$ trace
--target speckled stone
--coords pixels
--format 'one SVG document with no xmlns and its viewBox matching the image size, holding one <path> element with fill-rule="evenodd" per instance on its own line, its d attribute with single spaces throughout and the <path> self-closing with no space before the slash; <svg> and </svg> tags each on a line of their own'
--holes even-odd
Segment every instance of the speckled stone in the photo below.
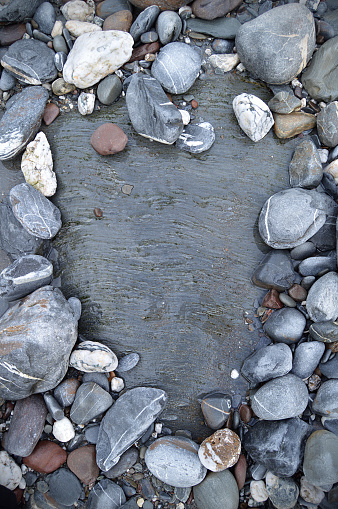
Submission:
<svg viewBox="0 0 338 509">
<path fill-rule="evenodd" d="M 259 98 L 251 94 L 244 93 L 235 97 L 233 101 L 233 108 L 240 127 L 251 140 L 256 142 L 262 139 L 270 130 L 274 123 L 274 120 L 271 112 L 268 106 Z"/>
<path fill-rule="evenodd" d="M 117 368 L 118 362 L 117 358 L 113 351 L 110 348 L 103 344 L 95 341 L 82 341 L 72 353 L 70 359 L 70 365 L 80 371 L 87 372 L 108 372 L 113 371 Z"/>
<path fill-rule="evenodd" d="M 198 451 L 198 456 L 202 464 L 209 470 L 216 472 L 224 470 L 233 466 L 236 464 L 239 458 L 241 450 L 241 442 L 237 434 L 229 429 L 221 429 L 223 430 L 218 430 L 202 442 Z"/>
<path fill-rule="evenodd" d="M 313 142 L 309 140 L 303 140 L 296 148 L 289 166 L 290 183 L 291 187 L 300 187 L 309 189 L 316 188 L 321 182 L 323 174 L 323 170 L 319 154 L 317 149 Z"/>
</svg>

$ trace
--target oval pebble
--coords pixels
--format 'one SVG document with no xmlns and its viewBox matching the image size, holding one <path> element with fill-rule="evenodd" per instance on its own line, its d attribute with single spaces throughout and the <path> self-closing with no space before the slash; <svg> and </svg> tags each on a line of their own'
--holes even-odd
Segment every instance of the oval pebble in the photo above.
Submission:
<svg viewBox="0 0 338 509">
<path fill-rule="evenodd" d="M 71 366 L 80 371 L 87 372 L 108 372 L 113 371 L 117 368 L 118 362 L 117 358 L 113 351 L 102 343 L 91 341 L 83 341 L 72 353 L 70 359 L 70 366 Z"/>
<path fill-rule="evenodd" d="M 129 371 L 135 367 L 138 363 L 140 359 L 140 357 L 138 353 L 130 353 L 119 359 L 117 371 L 120 373 Z"/>
<path fill-rule="evenodd" d="M 199 458 L 202 464 L 209 470 L 216 472 L 224 470 L 231 467 L 236 464 L 239 458 L 241 450 L 241 442 L 237 434 L 229 429 L 222 429 L 215 432 L 201 443 L 198 453 Z"/>
</svg>

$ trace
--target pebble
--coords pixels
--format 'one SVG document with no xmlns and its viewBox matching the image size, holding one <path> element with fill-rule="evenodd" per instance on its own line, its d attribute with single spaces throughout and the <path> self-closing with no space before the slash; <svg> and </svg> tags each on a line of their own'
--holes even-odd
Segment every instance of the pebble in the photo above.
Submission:
<svg viewBox="0 0 338 509">
<path fill-rule="evenodd" d="M 70 411 L 70 419 L 77 424 L 85 424 L 103 414 L 106 410 L 112 406 L 113 400 L 109 393 L 105 391 L 99 385 L 94 382 L 86 382 L 81 385 L 77 391 L 75 398 Z"/>
<path fill-rule="evenodd" d="M 237 95 L 233 101 L 233 108 L 240 127 L 251 140 L 256 142 L 262 139 L 270 130 L 274 123 L 271 111 L 263 101 L 254 95 L 244 93 L 244 94 Z"/>
<path fill-rule="evenodd" d="M 316 248 L 314 244 L 310 241 L 308 241 L 292 249 L 290 253 L 292 259 L 297 260 L 302 260 L 313 255 L 316 251 Z"/>
<path fill-rule="evenodd" d="M 66 54 L 68 54 L 68 47 L 64 38 L 62 35 L 58 35 L 53 38 L 53 48 L 55 52 L 62 52 Z"/>
<path fill-rule="evenodd" d="M 95 94 L 91 93 L 86 93 L 82 92 L 79 97 L 78 100 L 78 109 L 80 114 L 83 115 L 87 115 L 91 114 L 94 110 L 95 102 L 95 98 L 96 100 Z"/>
<path fill-rule="evenodd" d="M 288 374 L 292 368 L 292 353 L 290 347 L 283 342 L 267 346 L 255 351 L 248 357 L 244 361 L 241 368 L 242 375 L 250 382 L 254 384 L 258 384 L 265 381 Z"/>
<path fill-rule="evenodd" d="M 11 490 L 13 490 L 18 487 L 22 479 L 22 473 L 20 468 L 13 459 L 7 452 L 2 450 L 0 453 L 0 485 L 5 487 Z"/>
<path fill-rule="evenodd" d="M 280 342 L 292 345 L 300 340 L 303 334 L 306 324 L 306 320 L 303 314 L 295 308 L 286 307 L 275 311 L 274 312 L 263 325 L 264 332 L 272 339 L 277 342 Z"/>
<path fill-rule="evenodd" d="M 28 144 L 21 160 L 21 171 L 23 172 L 26 182 L 42 193 L 45 196 L 49 197 L 55 194 L 57 186 L 57 182 L 55 173 L 53 170 L 53 159 L 49 143 L 45 134 L 40 131 L 36 136 L 34 140 Z"/>
<path fill-rule="evenodd" d="M 64 468 L 60 468 L 51 474 L 49 481 L 49 496 L 53 499 L 58 503 L 66 506 L 70 506 L 76 503 L 80 497 L 82 491 L 82 487 L 77 477 L 73 473 L 68 470 Z"/>
<path fill-rule="evenodd" d="M 129 371 L 135 367 L 138 363 L 140 359 L 140 358 L 139 354 L 135 353 L 130 353 L 119 359 L 119 361 L 117 370 L 119 373 L 123 373 Z"/>
<path fill-rule="evenodd" d="M 262 480 L 254 481 L 256 480 L 250 482 L 250 493 L 252 498 L 257 502 L 263 502 L 269 499 L 269 495 L 266 489 L 265 482 Z"/>
<path fill-rule="evenodd" d="M 59 420 L 63 418 L 64 414 L 63 410 L 59 404 L 56 400 L 51 394 L 46 393 L 43 395 L 45 403 L 49 413 L 54 420 Z"/>
<path fill-rule="evenodd" d="M 97 90 L 97 96 L 99 100 L 102 104 L 109 105 L 113 103 L 121 94 L 123 87 L 120 78 L 116 74 L 112 74 L 103 79 L 99 84 Z"/>
<path fill-rule="evenodd" d="M 111 381 L 111 391 L 116 392 L 121 392 L 124 388 L 125 385 L 123 379 L 118 377 L 114 377 Z"/>
<path fill-rule="evenodd" d="M 289 166 L 290 183 L 291 187 L 300 187 L 310 189 L 316 188 L 321 182 L 323 175 L 323 170 L 319 154 L 317 149 L 313 142 L 309 140 L 303 140 L 296 148 Z M 318 123 L 318 116 L 317 121 Z"/>
<path fill-rule="evenodd" d="M 75 432 L 72 424 L 70 420 L 66 417 L 58 421 L 55 421 L 53 425 L 53 430 L 52 432 L 54 436 L 58 441 L 63 442 L 67 442 L 73 438 L 75 437 Z"/>
<path fill-rule="evenodd" d="M 338 159 L 335 159 L 335 160 L 325 167 L 324 171 L 329 174 L 333 176 L 335 184 L 337 184 L 338 182 Z"/>
<path fill-rule="evenodd" d="M 295 507 L 299 494 L 299 489 L 297 485 L 293 479 L 286 478 L 282 478 L 275 475 L 270 472 L 268 472 L 265 479 L 266 487 L 270 499 L 276 509 L 291 509 Z"/>
<path fill-rule="evenodd" d="M 316 257 L 316 256 L 311 257 L 304 260 L 299 264 L 298 269 L 301 275 L 306 276 L 316 276 L 320 275 L 324 271 L 337 271 L 337 258 L 336 251 L 328 252 L 328 256 L 320 256 Z"/>
<path fill-rule="evenodd" d="M 80 371 L 85 372 L 101 372 L 101 373 L 113 371 L 117 368 L 118 362 L 117 358 L 113 351 L 104 344 L 94 341 L 82 341 L 72 353 L 69 361 L 71 366 Z"/>
<path fill-rule="evenodd" d="M 158 36 L 157 32 L 153 31 L 149 31 L 151 32 L 146 32 L 143 34 L 142 34 L 140 39 L 141 41 L 141 43 L 146 44 L 150 43 L 155 42 L 158 40 Z"/>
<path fill-rule="evenodd" d="M 289 253 L 283 249 L 273 249 L 264 256 L 252 276 L 252 282 L 256 285 L 262 288 L 272 288 L 277 291 L 283 291 L 288 289 L 295 283 L 297 276 L 294 270 L 293 264 Z M 273 299 L 276 304 L 276 295 L 273 293 Z M 264 213 L 265 206 L 264 206 L 261 214 Z M 268 233 L 268 238 L 270 241 L 270 233 Z M 279 303 L 277 307 L 283 307 Z M 277 304 L 279 301 L 279 296 L 278 298 Z"/>
<path fill-rule="evenodd" d="M 120 127 L 115 124 L 111 123 L 105 123 L 98 127 L 94 132 L 91 137 L 90 142 L 93 148 L 101 155 L 112 155 L 122 151 L 125 147 L 128 141 L 128 139 L 126 135 Z"/>
<path fill-rule="evenodd" d="M 338 276 L 336 272 L 329 272 L 318 279 L 311 287 L 308 293 L 307 300 L 307 311 L 310 317 L 314 322 L 333 321 L 338 317 Z"/>
<path fill-rule="evenodd" d="M 109 381 L 107 375 L 107 373 L 89 372 L 83 374 L 82 381 L 84 383 L 90 382 L 94 382 L 107 392 L 109 392 Z"/>
<path fill-rule="evenodd" d="M 158 16 L 156 25 L 157 31 L 161 44 L 165 45 L 169 43 L 177 40 L 181 32 L 182 28 L 182 21 L 180 17 L 176 12 L 172 11 L 163 11 Z"/>
<path fill-rule="evenodd" d="M 321 384 L 321 385 L 312 404 L 312 410 L 317 414 L 324 416 L 328 416 L 331 418 L 338 418 L 338 409 L 336 404 L 338 395 L 338 378 L 328 380 Z"/>
<path fill-rule="evenodd" d="M 70 406 L 74 402 L 76 392 L 79 387 L 80 383 L 76 378 L 70 378 L 65 380 L 54 389 L 54 396 L 55 398 L 61 406 L 63 408 Z"/>
<path fill-rule="evenodd" d="M 41 4 L 37 9 L 33 17 L 34 21 L 38 24 L 39 30 L 46 34 L 50 35 L 53 29 L 56 19 L 56 14 L 53 5 L 46 1 Z"/>
<path fill-rule="evenodd" d="M 283 305 L 279 298 L 279 294 L 276 289 L 272 289 L 266 293 L 262 301 L 262 307 L 266 307 L 270 309 L 280 309 L 284 306 Z"/>
<path fill-rule="evenodd" d="M 96 463 L 95 445 L 87 445 L 74 450 L 70 453 L 67 458 L 67 465 L 69 469 L 73 472 L 82 483 L 86 485 L 90 485 L 94 483 L 99 475 L 99 469 Z"/>
<path fill-rule="evenodd" d="M 36 29 L 34 30 L 33 31 L 33 38 L 42 42 L 46 43 L 48 47 L 52 49 L 52 40 L 51 36 L 45 34 Z"/>
<path fill-rule="evenodd" d="M 38 442 L 35 448 L 31 454 L 23 459 L 23 464 L 37 472 L 44 474 L 48 474 L 55 471 L 59 468 L 66 462 L 67 458 L 67 454 L 64 449 L 54 442 L 47 440 L 43 440 Z"/>
<path fill-rule="evenodd" d="M 126 501 L 126 498 L 122 488 L 113 482 L 107 479 L 103 479 L 98 482 L 90 492 L 87 503 L 87 509 L 117 509 L 123 506 Z"/>
<path fill-rule="evenodd" d="M 23 37 L 26 32 L 26 25 L 22 23 L 23 24 L 15 24 L 7 26 L 1 26 L 0 31 L 0 45 L 3 46 L 9 46 Z"/>
<path fill-rule="evenodd" d="M 9 91 L 13 88 L 15 87 L 16 82 L 16 78 L 9 73 L 9 72 L 4 69 L 1 74 L 0 84 L 0 88 L 3 92 L 5 91 Z"/>
<path fill-rule="evenodd" d="M 268 106 L 272 112 L 276 113 L 285 114 L 289 114 L 296 110 L 299 110 L 301 107 L 301 100 L 296 97 L 292 92 L 284 91 L 280 91 L 268 102 Z"/>
<path fill-rule="evenodd" d="M 70 20 L 66 22 L 65 26 L 68 31 L 69 31 L 70 35 L 76 38 L 85 33 L 92 32 L 98 32 L 103 31 L 101 27 L 95 24 L 83 21 L 74 20 Z M 56 51 L 65 51 L 61 49 Z"/>
<path fill-rule="evenodd" d="M 143 10 L 137 17 L 133 23 L 130 29 L 130 33 L 133 38 L 135 42 L 138 42 L 142 34 L 149 31 L 153 26 L 160 12 L 159 6 L 155 5 L 150 5 Z"/>
<path fill-rule="evenodd" d="M 93 21 L 95 13 L 95 8 L 93 2 L 87 3 L 82 0 L 70 0 L 61 7 L 61 11 L 66 20 L 76 20 L 85 22 L 89 22 Z"/>
<path fill-rule="evenodd" d="M 212 44 L 212 48 L 216 54 L 231 54 L 233 51 L 234 46 L 234 42 L 233 40 L 221 39 L 214 39 L 213 43 Z"/>
<path fill-rule="evenodd" d="M 292 369 L 292 373 L 302 379 L 307 379 L 314 371 L 318 365 L 323 354 L 325 350 L 325 344 L 315 341 L 299 344 L 296 348 L 294 353 L 294 357 Z"/>
<path fill-rule="evenodd" d="M 324 487 L 329 484 L 338 482 L 338 436 L 331 432 L 324 430 L 318 430 L 311 434 L 306 443 L 304 455 L 303 472 L 307 481 L 318 488 Z"/>
<path fill-rule="evenodd" d="M 200 123 L 186 125 L 183 131 L 178 138 L 176 142 L 176 146 L 178 149 L 186 151 L 192 153 L 201 153 L 209 150 L 215 141 L 215 134 L 213 126 L 208 122 L 198 122 Z"/>
<path fill-rule="evenodd" d="M 52 90 L 54 94 L 58 96 L 62 96 L 70 93 L 74 91 L 75 90 L 75 86 L 71 83 L 67 83 L 63 78 L 59 78 L 53 82 L 52 85 Z"/>
<path fill-rule="evenodd" d="M 218 430 L 202 442 L 198 450 L 198 456 L 202 464 L 209 470 L 216 472 L 224 470 L 233 466 L 238 462 L 241 450 L 241 443 L 238 435 L 229 429 L 221 429 L 223 430 Z"/>
<path fill-rule="evenodd" d="M 206 423 L 209 428 L 214 429 L 219 429 L 224 426 L 230 414 L 232 405 L 231 396 L 221 393 L 214 393 L 209 395 L 205 396 L 201 402 L 201 409 Z"/>
<path fill-rule="evenodd" d="M 94 210 L 94 214 L 97 218 L 101 218 L 103 215 L 103 213 L 101 209 L 99 208 L 95 208 Z"/>
<path fill-rule="evenodd" d="M 209 60 L 212 66 L 216 68 L 220 69 L 225 72 L 228 72 L 235 68 L 239 63 L 239 58 L 237 54 L 214 54 L 209 57 Z"/>
<path fill-rule="evenodd" d="M 96 7 L 96 13 L 100 18 L 105 20 L 109 16 L 115 13 L 120 12 L 127 10 L 131 11 L 131 6 L 128 0 L 105 0 L 98 3 Z"/>
<path fill-rule="evenodd" d="M 226 499 L 226 509 L 238 509 L 239 503 L 239 495 L 237 483 L 233 475 L 228 468 L 226 470 L 219 472 L 210 472 L 201 483 L 193 488 L 194 499 L 198 509 L 224 509 L 224 502 Z"/>
<path fill-rule="evenodd" d="M 334 378 L 338 378 L 338 356 L 336 355 L 331 359 L 324 363 L 323 361 L 319 364 L 319 368 L 322 374 L 328 378 L 330 379 Z"/>
<path fill-rule="evenodd" d="M 104 31 L 109 30 L 118 30 L 122 31 L 129 32 L 133 21 L 133 17 L 130 11 L 125 9 L 112 14 L 105 19 L 102 28 Z"/>
<path fill-rule="evenodd" d="M 54 38 L 58 35 L 62 35 L 63 25 L 62 21 L 60 20 L 56 20 L 54 24 L 53 28 L 51 32 L 51 36 Z"/>
<path fill-rule="evenodd" d="M 295 308 L 296 307 L 296 303 L 294 299 L 292 297 L 285 293 L 280 293 L 279 296 L 280 301 L 286 306 L 291 308 Z"/>
<path fill-rule="evenodd" d="M 242 24 L 236 19 L 232 17 L 223 17 L 213 20 L 204 20 L 196 18 L 191 18 L 186 21 L 187 27 L 190 30 L 202 34 L 206 34 L 213 37 L 222 39 L 231 40 L 235 39 L 236 35 L 238 31 Z"/>
<path fill-rule="evenodd" d="M 325 493 L 321 490 L 317 488 L 310 483 L 306 480 L 305 476 L 302 476 L 300 480 L 300 495 L 305 501 L 318 506 L 325 496 Z"/>
<path fill-rule="evenodd" d="M 311 60 L 310 64 L 302 76 L 302 82 L 305 88 L 312 98 L 319 101 L 331 102 L 336 100 L 338 95 L 337 72 L 335 63 L 338 52 L 338 40 L 336 36 L 322 44 Z"/>
<path fill-rule="evenodd" d="M 226 15 L 237 8 L 242 2 L 242 0 L 225 0 L 222 2 L 215 0 L 194 0 L 191 6 L 194 15 L 199 18 L 209 20 L 222 17 Z"/>
<path fill-rule="evenodd" d="M 57 52 L 54 57 L 55 65 L 58 71 L 61 72 L 62 72 L 65 64 L 67 60 L 67 54 L 64 52 Z"/>
<path fill-rule="evenodd" d="M 334 101 L 329 104 L 318 113 L 317 120 L 317 129 L 320 140 L 324 146 L 333 147 L 338 146 L 338 101 Z"/>
</svg>

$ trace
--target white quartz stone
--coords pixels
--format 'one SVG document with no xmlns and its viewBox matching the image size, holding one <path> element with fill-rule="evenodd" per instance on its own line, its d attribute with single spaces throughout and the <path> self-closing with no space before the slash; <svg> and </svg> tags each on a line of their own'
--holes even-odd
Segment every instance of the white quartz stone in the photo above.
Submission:
<svg viewBox="0 0 338 509">
<path fill-rule="evenodd" d="M 22 473 L 20 468 L 15 462 L 11 456 L 5 451 L 0 451 L 0 485 L 4 486 L 13 491 L 20 483 L 22 478 Z"/>
<path fill-rule="evenodd" d="M 225 72 L 231 71 L 233 69 L 239 64 L 240 60 L 238 54 L 214 54 L 209 57 L 209 60 L 211 64 L 214 68 L 218 68 L 224 71 Z"/>
<path fill-rule="evenodd" d="M 116 392 L 121 392 L 125 386 L 124 383 L 123 379 L 118 377 L 114 377 L 111 381 L 111 391 Z"/>
<path fill-rule="evenodd" d="M 267 500 L 269 496 L 267 491 L 266 488 L 265 483 L 262 479 L 258 481 L 251 481 L 250 485 L 250 489 L 251 497 L 257 502 L 263 502 Z"/>
<path fill-rule="evenodd" d="M 184 125 L 188 125 L 190 121 L 190 113 L 188 111 L 179 109 L 181 110 L 178 111 L 181 113 L 182 119 Z"/>
<path fill-rule="evenodd" d="M 51 150 L 47 138 L 43 132 L 39 132 L 33 141 L 28 144 L 22 158 L 21 165 L 21 169 L 24 175 L 26 182 L 31 185 L 45 196 L 52 196 L 56 193 L 57 183 L 56 176 L 53 170 L 53 162 Z"/>
<path fill-rule="evenodd" d="M 63 25 L 62 21 L 58 20 L 56 20 L 54 26 L 52 30 L 51 35 L 53 38 L 57 36 L 58 35 L 62 35 L 63 33 Z"/>
<path fill-rule="evenodd" d="M 304 476 L 300 478 L 300 496 L 307 502 L 317 505 L 322 501 L 325 495 L 324 491 L 314 486 L 308 482 Z"/>
<path fill-rule="evenodd" d="M 88 22 L 94 20 L 95 10 L 95 4 L 93 0 L 87 0 L 86 2 L 82 0 L 71 0 L 65 4 L 61 9 L 62 13 L 67 20 L 76 20 Z"/>
<path fill-rule="evenodd" d="M 79 97 L 78 100 L 78 109 L 81 115 L 88 115 L 92 113 L 94 109 L 95 103 L 95 94 L 82 92 Z"/>
<path fill-rule="evenodd" d="M 331 174 L 334 178 L 335 179 L 335 183 L 338 184 L 338 159 L 334 159 L 329 165 L 325 167 L 324 172 L 327 173 Z"/>
<path fill-rule="evenodd" d="M 55 421 L 53 426 L 53 430 L 52 432 L 55 438 L 61 442 L 67 442 L 73 438 L 74 438 L 75 434 L 75 432 L 72 424 L 70 420 L 66 417 L 65 417 L 60 420 Z"/>
<path fill-rule="evenodd" d="M 72 36 L 76 38 L 85 33 L 92 32 L 102 31 L 101 27 L 95 24 L 87 22 L 75 20 L 70 20 L 68 21 L 67 21 L 65 26 L 66 28 Z"/>
<path fill-rule="evenodd" d="M 115 71 L 130 59 L 134 41 L 130 34 L 122 31 L 111 30 L 109 31 L 104 31 L 85 33 L 77 38 L 64 66 L 63 75 L 65 81 L 72 84 L 81 89 L 89 87 Z"/>
<path fill-rule="evenodd" d="M 70 365 L 82 372 L 108 372 L 113 371 L 117 368 L 118 360 L 113 351 L 105 345 L 101 343 L 93 341 L 84 341 L 78 345 L 77 349 L 72 352 L 70 359 Z"/>
<path fill-rule="evenodd" d="M 241 128 L 252 141 L 256 142 L 262 139 L 270 130 L 274 124 L 274 120 L 271 112 L 268 106 L 259 98 L 251 94 L 244 93 L 235 97 L 233 101 L 233 109 L 239 124 Z"/>
<path fill-rule="evenodd" d="M 326 149 L 317 149 L 319 154 L 320 160 L 322 164 L 326 164 L 328 159 L 329 153 L 330 152 Z"/>
</svg>

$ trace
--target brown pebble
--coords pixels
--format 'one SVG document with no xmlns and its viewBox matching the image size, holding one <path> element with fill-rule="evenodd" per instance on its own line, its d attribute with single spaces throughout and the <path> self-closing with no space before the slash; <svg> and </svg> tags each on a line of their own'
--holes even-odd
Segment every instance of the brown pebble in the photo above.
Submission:
<svg viewBox="0 0 338 509">
<path fill-rule="evenodd" d="M 3 418 L 4 419 L 6 420 L 10 415 L 12 411 L 14 408 L 14 403 L 10 401 L 9 400 L 6 404 L 6 408 L 4 413 Z"/>
<path fill-rule="evenodd" d="M 297 98 L 302 99 L 303 95 L 302 97 L 302 89 L 298 86 L 296 86 L 294 90 L 294 94 Z"/>
<path fill-rule="evenodd" d="M 21 39 L 26 32 L 26 27 L 24 23 L 22 24 L 14 24 L 0 27 L 0 46 L 8 46 Z"/>
<path fill-rule="evenodd" d="M 67 454 L 65 450 L 57 444 L 53 442 L 46 440 L 38 442 L 33 452 L 28 456 L 23 459 L 23 463 L 28 467 L 40 473 L 47 474 L 53 472 L 59 468 L 65 462 L 67 458 Z"/>
<path fill-rule="evenodd" d="M 103 213 L 101 209 L 99 208 L 94 208 L 94 215 L 99 218 L 102 217 Z"/>
<path fill-rule="evenodd" d="M 298 284 L 294 284 L 288 291 L 289 296 L 293 298 L 296 302 L 301 302 L 306 300 L 307 296 L 307 290 L 300 285 Z"/>
<path fill-rule="evenodd" d="M 103 31 L 112 30 L 117 30 L 127 32 L 129 32 L 133 19 L 132 13 L 128 10 L 123 10 L 112 14 L 105 19 L 102 27 Z"/>
<path fill-rule="evenodd" d="M 45 108 L 43 116 L 43 119 L 46 125 L 50 125 L 57 117 L 59 115 L 60 111 L 59 107 L 53 103 L 48 103 Z"/>
<path fill-rule="evenodd" d="M 247 405 L 245 404 L 241 404 L 239 408 L 239 414 L 242 421 L 243 422 L 247 424 L 248 423 L 249 423 L 252 417 L 252 412 L 251 408 Z"/>
<path fill-rule="evenodd" d="M 68 467 L 85 485 L 89 485 L 95 482 L 95 481 L 98 476 L 100 471 L 96 463 L 96 450 L 95 445 L 87 445 L 74 450 L 68 455 L 67 462 Z"/>
<path fill-rule="evenodd" d="M 18 487 L 13 490 L 13 491 L 16 497 L 17 503 L 19 504 L 21 503 L 24 491 L 25 490 L 18 488 L 20 487 Z"/>
<path fill-rule="evenodd" d="M 247 462 L 245 456 L 241 454 L 238 461 L 234 467 L 234 474 L 238 487 L 240 491 L 244 486 L 246 478 L 247 466 Z"/>
<path fill-rule="evenodd" d="M 115 124 L 111 123 L 105 123 L 98 127 L 94 132 L 91 137 L 90 142 L 93 148 L 101 155 L 112 155 L 122 151 L 125 147 L 128 141 L 127 137 L 123 130 Z"/>
<path fill-rule="evenodd" d="M 323 35 L 321 34 L 320 34 L 316 36 L 316 44 L 323 44 L 325 41 L 325 39 Z"/>
<path fill-rule="evenodd" d="M 336 342 L 327 344 L 327 346 L 331 351 L 336 353 L 337 351 L 338 353 L 338 341 Z"/>
<path fill-rule="evenodd" d="M 193 109 L 196 109 L 198 107 L 198 103 L 194 98 L 191 102 L 191 105 Z"/>
<path fill-rule="evenodd" d="M 109 384 L 113 378 L 115 378 L 116 375 L 115 374 L 112 370 L 110 373 L 109 371 L 108 382 L 109 380 Z"/>
<path fill-rule="evenodd" d="M 156 41 L 156 42 L 146 44 L 139 46 L 132 51 L 132 55 L 129 61 L 129 63 L 131 63 L 137 60 L 140 60 L 144 58 L 146 54 L 151 53 L 156 53 L 158 52 L 160 48 L 160 44 Z"/>
<path fill-rule="evenodd" d="M 279 294 L 276 289 L 272 289 L 267 292 L 262 301 L 262 307 L 266 307 L 270 309 L 280 309 L 283 307 L 283 303 L 281 302 L 279 298 Z"/>
</svg>

